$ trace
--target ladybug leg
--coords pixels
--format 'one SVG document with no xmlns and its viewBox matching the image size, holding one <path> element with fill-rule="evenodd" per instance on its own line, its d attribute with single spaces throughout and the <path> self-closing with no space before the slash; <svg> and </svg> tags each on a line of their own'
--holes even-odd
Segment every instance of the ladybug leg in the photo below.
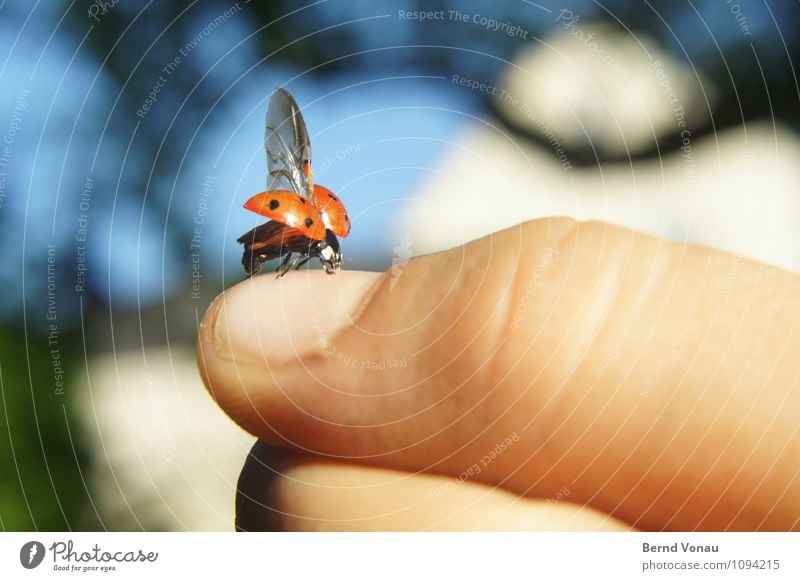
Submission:
<svg viewBox="0 0 800 581">
<path fill-rule="evenodd" d="M 277 272 L 283 270 L 286 264 L 288 263 L 292 256 L 292 252 L 286 254 L 286 256 L 280 264 L 275 270 L 275 272 Z"/>
<path fill-rule="evenodd" d="M 298 262 L 297 263 L 294 267 L 294 269 L 298 270 L 309 261 L 311 257 L 306 255 L 303 259 Z"/>
<path fill-rule="evenodd" d="M 295 262 L 292 258 L 292 254 L 290 251 L 286 256 L 276 270 L 274 271 L 278 273 L 278 278 L 284 276 L 288 271 L 292 269 L 292 264 Z"/>
<path fill-rule="evenodd" d="M 292 258 L 291 261 L 284 260 L 281 266 L 278 278 L 282 277 L 288 272 L 294 269 L 298 269 L 309 260 L 310 256 L 303 254 L 299 254 Z"/>
<path fill-rule="evenodd" d="M 248 277 L 254 276 L 260 272 L 262 263 L 263 263 L 266 257 L 262 254 L 257 254 L 253 250 L 245 249 L 243 255 L 242 263 L 245 271 Z"/>
<path fill-rule="evenodd" d="M 298 254 L 298 256 L 294 257 L 284 270 L 279 276 L 283 276 L 289 271 L 298 269 L 306 263 L 310 258 L 310 256 L 305 254 Z"/>
</svg>

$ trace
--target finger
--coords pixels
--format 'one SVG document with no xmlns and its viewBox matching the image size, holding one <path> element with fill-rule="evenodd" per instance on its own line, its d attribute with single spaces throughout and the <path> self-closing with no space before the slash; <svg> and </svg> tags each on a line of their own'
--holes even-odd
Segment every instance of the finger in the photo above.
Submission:
<svg viewBox="0 0 800 581">
<path fill-rule="evenodd" d="M 271 448 L 262 442 L 257 442 L 253 447 L 240 477 L 237 495 L 237 530 L 244 531 L 610 531 L 631 530 L 627 526 L 595 510 L 569 502 L 568 492 L 563 491 L 546 500 L 520 497 L 503 489 L 442 476 L 346 464 Z"/>
<path fill-rule="evenodd" d="M 800 283 L 788 273 L 710 250 L 678 245 L 602 224 L 551 220 L 530 222 L 447 252 L 413 259 L 403 269 L 381 275 L 343 271 L 333 278 L 319 272 L 296 273 L 279 280 L 261 276 L 232 288 L 208 312 L 200 335 L 199 356 L 206 383 L 223 408 L 251 433 L 279 445 L 394 468 L 459 476 L 547 499 L 565 486 L 575 501 L 589 504 L 642 528 L 711 529 L 786 529 L 799 526 L 800 482 L 795 458 L 800 457 L 798 372 Z"/>
</svg>

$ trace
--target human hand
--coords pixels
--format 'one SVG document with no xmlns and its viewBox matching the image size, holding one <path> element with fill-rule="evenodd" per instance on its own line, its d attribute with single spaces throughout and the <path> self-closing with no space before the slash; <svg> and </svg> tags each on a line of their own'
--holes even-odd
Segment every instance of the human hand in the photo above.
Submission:
<svg viewBox="0 0 800 581">
<path fill-rule="evenodd" d="M 250 279 L 225 292 L 208 310 L 200 330 L 198 357 L 203 379 L 219 405 L 238 423 L 259 438 L 240 479 L 237 520 L 240 529 L 362 530 L 505 529 L 791 530 L 800 528 L 800 329 L 800 278 L 783 271 L 709 249 L 670 243 L 605 224 L 553 219 L 529 222 L 446 252 L 416 258 L 394 273 L 302 271 L 280 279 L 268 276 Z"/>
</svg>

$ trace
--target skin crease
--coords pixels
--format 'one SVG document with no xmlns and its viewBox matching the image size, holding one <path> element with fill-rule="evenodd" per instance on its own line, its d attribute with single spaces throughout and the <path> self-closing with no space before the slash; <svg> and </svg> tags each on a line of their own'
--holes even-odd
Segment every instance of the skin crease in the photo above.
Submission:
<svg viewBox="0 0 800 581">
<path fill-rule="evenodd" d="M 437 519 L 419 520 L 419 528 L 434 527 L 476 486 L 501 505 L 508 493 L 544 501 L 569 491 L 559 505 L 583 512 L 585 529 L 619 529 L 620 523 L 647 530 L 787 530 L 800 528 L 800 370 L 795 363 L 800 349 L 800 279 L 786 272 L 708 249 L 671 243 L 605 224 L 551 219 L 528 222 L 447 252 L 412 259 L 397 274 L 296 272 L 276 282 L 271 276 L 248 280 L 229 290 L 210 307 L 199 332 L 198 357 L 203 379 L 220 406 L 239 424 L 269 444 L 304 453 L 290 456 L 293 468 L 315 482 L 350 476 L 397 479 L 378 467 L 403 471 L 402 487 L 414 491 L 407 505 L 421 502 L 417 479 L 457 477 L 513 435 L 517 439 L 448 495 L 422 503 Z M 266 463 L 250 462 L 239 483 L 262 482 L 265 494 L 250 494 L 277 510 L 304 518 L 272 520 L 265 527 L 314 529 L 349 512 L 314 516 L 307 482 L 282 475 L 263 481 L 247 472 L 265 470 Z M 355 531 L 370 527 L 356 508 L 369 492 L 354 486 L 336 500 L 360 517 L 350 522 Z M 491 521 L 491 511 L 476 509 L 474 518 L 444 526 L 478 528 Z M 380 522 L 384 529 L 408 528 L 411 508 Z M 358 368 L 359 364 L 405 360 L 406 365 L 380 370 Z M 514 528 L 521 518 L 496 521 L 497 528 Z M 548 528 L 565 523 L 551 509 Z M 308 453 L 340 462 L 320 465 Z M 507 511 L 534 509 L 521 501 Z"/>
</svg>

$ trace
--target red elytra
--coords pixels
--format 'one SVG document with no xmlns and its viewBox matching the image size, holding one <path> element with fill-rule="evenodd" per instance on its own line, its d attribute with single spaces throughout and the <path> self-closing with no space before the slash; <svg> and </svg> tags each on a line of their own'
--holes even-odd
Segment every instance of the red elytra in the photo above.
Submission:
<svg viewBox="0 0 800 581">
<path fill-rule="evenodd" d="M 323 186 L 315 184 L 314 188 L 315 194 L 315 202 L 317 209 L 321 215 L 325 226 L 338 236 L 347 237 L 350 231 L 350 220 L 343 203 L 333 192 Z"/>
<path fill-rule="evenodd" d="M 314 240 L 324 240 L 326 226 L 320 213 L 312 204 L 303 197 L 296 193 L 284 190 L 273 190 L 259 193 L 250 198 L 244 205 L 245 208 L 255 213 L 300 230 L 306 236 Z"/>
</svg>

